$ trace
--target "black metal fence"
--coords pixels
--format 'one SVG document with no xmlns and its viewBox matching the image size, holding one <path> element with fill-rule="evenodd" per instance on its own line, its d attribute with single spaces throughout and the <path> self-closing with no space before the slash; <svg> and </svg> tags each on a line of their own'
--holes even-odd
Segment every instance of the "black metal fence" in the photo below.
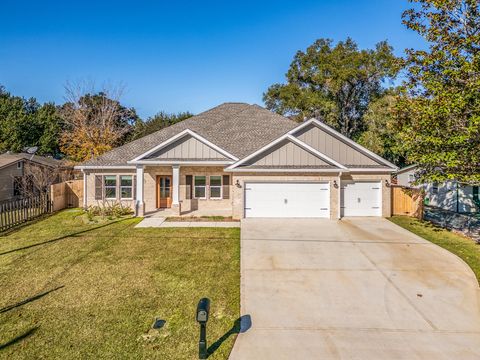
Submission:
<svg viewBox="0 0 480 360">
<path fill-rule="evenodd" d="M 0 204 L 0 232 L 4 231 L 36 218 L 52 211 L 52 204 L 49 193 L 44 193 L 30 197 L 6 201 Z"/>
</svg>

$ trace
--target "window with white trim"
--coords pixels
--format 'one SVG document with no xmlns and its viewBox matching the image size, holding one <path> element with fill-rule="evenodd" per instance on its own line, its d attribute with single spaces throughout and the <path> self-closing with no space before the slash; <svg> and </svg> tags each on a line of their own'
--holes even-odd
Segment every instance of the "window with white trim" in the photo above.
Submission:
<svg viewBox="0 0 480 360">
<path fill-rule="evenodd" d="M 195 176 L 194 179 L 194 198 L 201 199 L 205 199 L 206 197 L 206 176 Z"/>
<path fill-rule="evenodd" d="M 432 193 L 434 194 L 438 194 L 439 184 L 438 182 L 433 182 L 432 189 Z"/>
<path fill-rule="evenodd" d="M 20 160 L 17 164 L 17 169 L 22 169 L 23 165 L 23 162 L 21 161 Z"/>
<path fill-rule="evenodd" d="M 105 199 L 116 199 L 117 183 L 117 176 L 115 175 L 108 175 L 104 176 L 104 189 Z"/>
<path fill-rule="evenodd" d="M 123 199 L 133 199 L 133 176 L 131 175 L 121 175 L 120 178 L 120 198 Z"/>
<path fill-rule="evenodd" d="M 210 199 L 221 199 L 222 197 L 222 176 L 210 176 L 209 181 L 210 179 L 209 188 L 210 192 L 209 195 Z"/>
<path fill-rule="evenodd" d="M 409 181 L 409 183 L 413 183 L 415 179 L 415 178 L 414 174 L 410 174 L 408 175 Z"/>
</svg>

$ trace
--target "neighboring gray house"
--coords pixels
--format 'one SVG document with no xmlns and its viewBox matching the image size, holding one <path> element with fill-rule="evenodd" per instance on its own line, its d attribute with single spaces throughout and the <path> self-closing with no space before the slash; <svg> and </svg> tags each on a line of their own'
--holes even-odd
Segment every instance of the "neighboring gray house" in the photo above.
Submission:
<svg viewBox="0 0 480 360">
<path fill-rule="evenodd" d="M 470 213 L 479 211 L 476 204 L 480 200 L 479 195 L 479 186 L 466 185 L 455 181 L 449 181 L 441 183 L 437 182 L 419 185 L 412 185 L 415 180 L 418 169 L 418 165 L 411 165 L 397 171 L 397 184 L 408 187 L 424 188 L 425 192 L 425 203 L 428 205 L 459 213 Z"/>
<path fill-rule="evenodd" d="M 0 155 L 0 201 L 8 200 L 22 195 L 22 184 L 24 180 L 24 176 L 28 173 L 31 168 L 41 169 L 51 174 L 53 172 L 58 175 L 58 181 L 64 178 L 66 174 L 72 171 L 72 169 L 64 167 L 61 161 L 46 157 L 23 153 L 5 153 Z"/>
<path fill-rule="evenodd" d="M 339 218 L 345 216 L 390 216 L 390 189 L 391 173 L 397 170 L 396 166 L 344 136 L 318 120 L 313 119 L 298 123 L 258 106 L 241 103 L 226 103 L 115 149 L 76 167 L 84 172 L 84 206 L 119 202 L 134 209 L 139 217 L 160 211 L 165 215 L 212 215 L 231 216 L 237 219 L 248 217 L 298 217 Z"/>
</svg>

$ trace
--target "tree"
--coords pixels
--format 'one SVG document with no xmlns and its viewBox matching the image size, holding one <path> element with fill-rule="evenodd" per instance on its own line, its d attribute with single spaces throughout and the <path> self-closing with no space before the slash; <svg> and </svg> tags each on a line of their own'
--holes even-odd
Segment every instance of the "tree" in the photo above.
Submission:
<svg viewBox="0 0 480 360">
<path fill-rule="evenodd" d="M 100 155 L 126 142 L 139 119 L 134 109 L 124 107 L 120 102 L 122 88 L 105 87 L 99 92 L 94 92 L 92 88 L 88 88 L 81 84 L 66 84 L 67 102 L 62 107 L 60 113 L 65 124 L 65 128 L 61 136 L 61 150 L 74 161 L 84 161 Z"/>
<path fill-rule="evenodd" d="M 364 116 L 364 121 L 366 129 L 358 138 L 358 142 L 365 147 L 386 159 L 400 166 L 405 165 L 405 159 L 401 149 L 398 144 L 397 128 L 396 127 L 395 109 L 397 105 L 397 94 L 393 91 L 389 91 L 383 96 L 371 102 Z"/>
<path fill-rule="evenodd" d="M 310 117 L 316 117 L 320 118 L 343 134 L 351 138 L 355 138 L 364 130 L 363 117 L 371 101 L 379 97 L 383 93 L 382 82 L 395 77 L 398 71 L 398 59 L 392 54 L 392 49 L 386 41 L 377 44 L 375 50 L 359 50 L 357 44 L 349 37 L 345 42 L 338 42 L 334 47 L 331 39 L 319 39 L 304 52 L 298 51 L 286 75 L 287 84 L 274 84 L 268 89 L 263 98 L 267 108 L 283 115 L 292 116 L 300 121 Z"/>
<path fill-rule="evenodd" d="M 17 96 L 13 96 L 0 86 L 0 152 L 8 151 L 21 152 L 27 147 L 38 146 L 39 148 L 37 154 L 44 155 L 58 155 L 59 151 L 58 141 L 61 125 L 60 119 L 57 113 L 56 106 L 52 103 L 48 103 L 41 105 L 33 98 L 27 100 Z"/>
<path fill-rule="evenodd" d="M 419 5 L 404 12 L 403 21 L 407 28 L 414 30 L 426 39 L 429 45 L 428 50 L 407 49 L 405 61 L 407 76 L 397 108 L 401 144 L 409 162 L 416 163 L 423 169 L 419 181 L 443 181 L 449 179 L 470 183 L 480 183 L 480 7 L 479 0 L 409 0 Z"/>
<path fill-rule="evenodd" d="M 170 114 L 162 111 L 158 113 L 154 116 L 150 118 L 145 121 L 138 121 L 132 134 L 131 140 L 137 139 L 152 133 L 179 122 L 184 120 L 194 115 L 189 112 L 180 112 L 177 114 Z"/>
</svg>

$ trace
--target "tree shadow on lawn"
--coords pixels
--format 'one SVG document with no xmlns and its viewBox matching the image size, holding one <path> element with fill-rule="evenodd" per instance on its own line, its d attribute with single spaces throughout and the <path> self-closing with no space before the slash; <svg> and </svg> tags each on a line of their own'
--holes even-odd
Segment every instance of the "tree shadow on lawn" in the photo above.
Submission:
<svg viewBox="0 0 480 360">
<path fill-rule="evenodd" d="M 0 350 L 2 350 L 24 339 L 29 337 L 35 333 L 39 327 L 40 326 L 37 326 L 32 328 L 20 335 L 5 343 L 1 344 L 0 345 Z"/>
<path fill-rule="evenodd" d="M 11 305 L 9 305 L 0 309 L 0 314 L 7 312 L 21 306 L 39 299 L 47 295 L 52 292 L 56 291 L 65 287 L 65 285 L 62 285 L 44 292 L 38 294 L 21 301 Z"/>
<path fill-rule="evenodd" d="M 235 321 L 231 329 L 229 330 L 217 340 L 208 347 L 207 351 L 208 357 L 214 353 L 231 335 L 247 332 L 250 329 L 252 324 L 250 315 L 243 315 Z"/>
<path fill-rule="evenodd" d="M 54 239 L 49 240 L 39 243 L 33 244 L 26 246 L 10 250 L 0 253 L 0 256 L 23 250 L 40 246 L 60 241 L 71 237 L 76 237 L 74 236 L 80 235 L 96 230 L 115 224 L 117 224 L 126 220 L 129 220 L 129 218 L 125 219 L 123 219 L 109 223 L 98 226 L 93 228 L 80 231 L 75 233 L 71 233 Z"/>
</svg>

